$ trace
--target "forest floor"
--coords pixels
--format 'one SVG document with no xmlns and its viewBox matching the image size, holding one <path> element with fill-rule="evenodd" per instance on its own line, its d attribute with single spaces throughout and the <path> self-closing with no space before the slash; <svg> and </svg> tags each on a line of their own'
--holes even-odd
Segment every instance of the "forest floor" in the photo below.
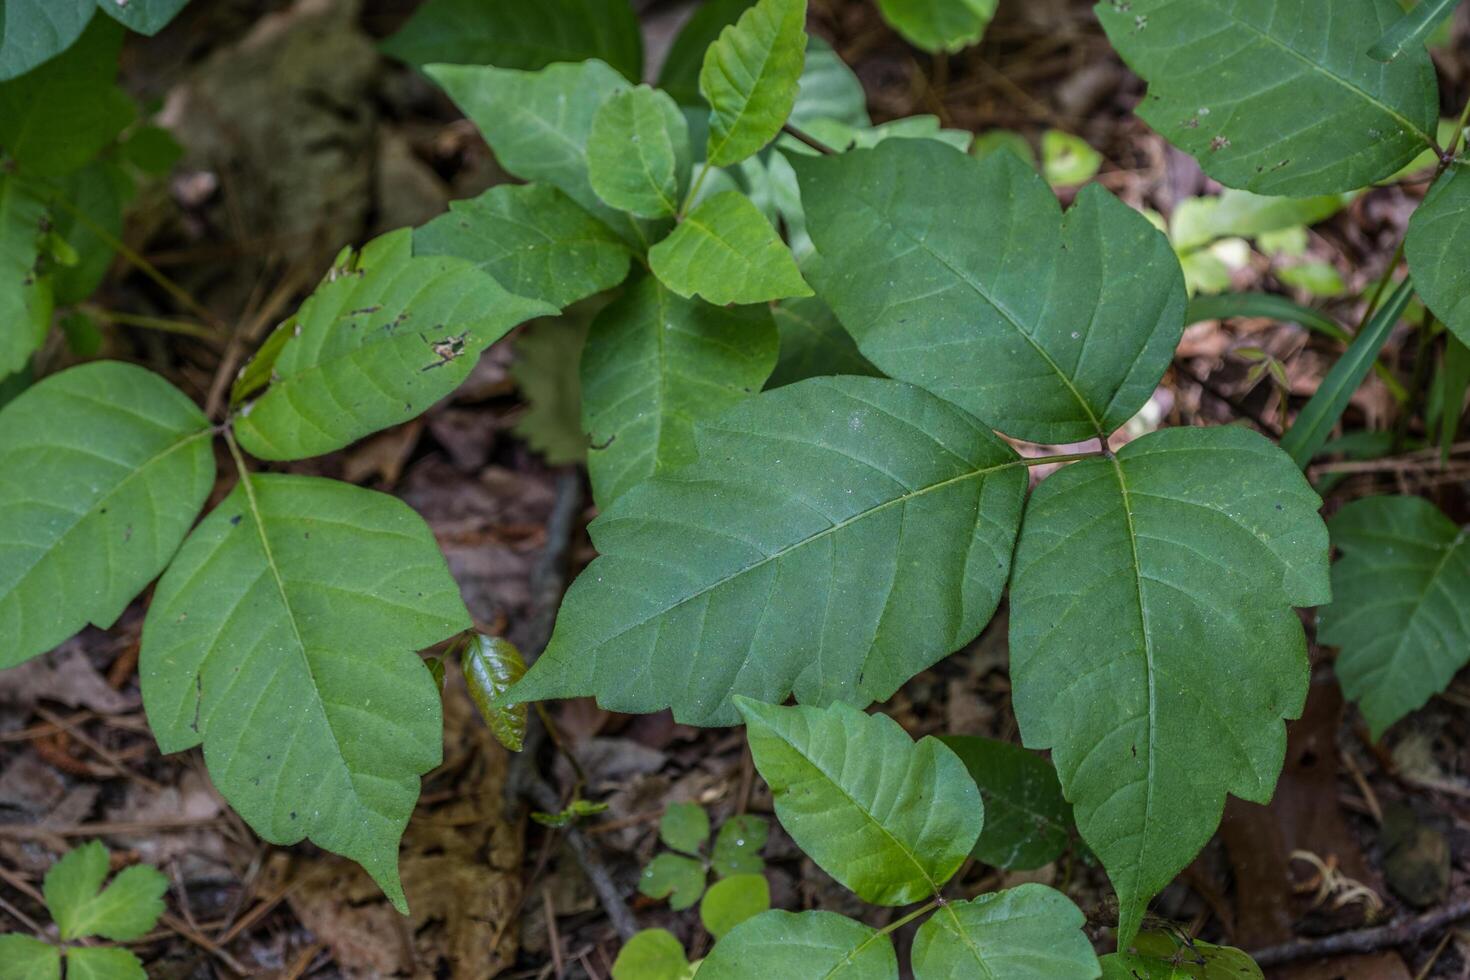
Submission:
<svg viewBox="0 0 1470 980">
<path fill-rule="evenodd" d="M 527 799 L 567 798 L 585 772 L 581 795 L 608 805 L 574 834 L 640 927 L 667 927 L 697 956 L 711 944 L 696 915 L 636 895 L 639 872 L 656 850 L 658 818 L 667 802 L 698 801 L 718 825 L 732 813 L 772 811 L 739 730 L 693 729 L 662 715 L 616 716 L 582 700 L 549 706 L 563 750 L 513 758 L 490 738 L 452 672 L 446 690 L 446 761 L 428 777 L 401 855 L 412 916 L 399 917 L 359 869 L 310 846 L 264 845 L 213 792 L 198 750 L 162 757 L 144 722 L 136 666 L 146 595 L 110 631 L 88 630 L 53 653 L 7 673 L 0 687 L 0 932 L 40 918 L 39 878 L 61 851 L 100 837 L 121 861 L 154 863 L 170 876 L 169 912 L 151 934 L 131 944 L 154 977 L 607 977 L 619 944 L 615 908 L 600 899 L 566 834 L 529 821 Z M 425 81 L 379 57 L 371 46 L 407 16 L 408 0 L 197 0 L 157 39 L 132 38 L 123 58 L 126 85 L 155 104 L 188 152 L 172 178 L 135 203 L 126 241 L 231 327 L 219 342 L 140 331 L 108 333 L 103 354 L 145 362 L 202 401 L 312 286 L 340 245 L 424 219 L 502 179 L 481 139 Z M 1270 807 L 1230 801 L 1218 836 L 1156 903 L 1157 912 L 1202 938 L 1261 952 L 1268 976 L 1304 980 L 1470 977 L 1470 855 L 1470 684 L 1463 678 L 1376 744 L 1336 687 L 1328 652 L 1312 646 L 1315 680 L 1304 718 L 1292 724 L 1284 774 Z M 293 470 L 335 476 L 401 496 L 430 522 L 480 626 L 537 651 L 567 580 L 592 557 L 584 526 L 592 515 L 579 469 L 548 466 L 526 442 L 527 414 L 508 341 L 490 350 L 463 389 L 420 419 Z M 1196 165 L 1131 115 L 1143 85 L 1120 65 L 1083 0 L 1005 1 L 983 44 L 948 60 L 916 56 L 859 0 L 812 0 L 813 30 L 829 39 L 863 79 L 875 120 L 932 112 L 953 128 L 1074 132 L 1103 153 L 1102 183 L 1130 203 L 1168 215 L 1185 199 L 1215 192 Z M 1247 319 L 1192 325 L 1151 407 L 1151 425 L 1248 423 L 1279 433 L 1283 399 L 1299 407 L 1341 349 L 1293 324 Z M 968 733 L 1017 740 L 1007 681 L 1005 610 L 974 644 L 913 679 L 884 708 L 912 733 Z M 1403 184 L 1367 193 L 1311 232 L 1307 254 L 1336 267 L 1348 290 L 1325 308 L 1350 327 L 1389 260 L 1423 185 Z M 1337 467 L 1327 509 L 1372 492 L 1426 493 L 1459 523 L 1470 519 L 1470 444 L 1461 444 L 1443 467 L 1434 452 Z M 765 854 L 775 907 L 832 909 L 880 923 L 901 911 L 865 908 L 799 853 L 775 823 Z M 1063 887 L 1087 913 L 1100 949 L 1111 913 L 1104 874 L 1074 849 L 1051 866 L 1012 875 L 969 864 L 953 887 L 966 896 L 1027 880 Z M 170 297 L 120 262 L 99 301 L 109 308 L 156 315 L 177 313 Z M 1399 407 L 1384 385 L 1370 380 L 1353 400 L 1346 426 L 1393 431 Z M 1440 62 L 1447 108 L 1470 97 L 1470 16 Z M 645 3 L 651 51 L 665 45 L 688 6 L 676 0 Z M 1232 288 L 1293 293 L 1256 254 L 1232 271 Z M 575 363 L 577 310 L 563 339 L 541 344 L 541 363 Z M 1413 374 L 1416 342 L 1410 330 L 1390 342 L 1384 359 Z M 1257 350 L 1281 364 L 1285 384 L 1251 377 Z M 223 460 L 216 501 L 235 479 Z M 71 355 L 50 348 L 52 367 Z"/>
</svg>

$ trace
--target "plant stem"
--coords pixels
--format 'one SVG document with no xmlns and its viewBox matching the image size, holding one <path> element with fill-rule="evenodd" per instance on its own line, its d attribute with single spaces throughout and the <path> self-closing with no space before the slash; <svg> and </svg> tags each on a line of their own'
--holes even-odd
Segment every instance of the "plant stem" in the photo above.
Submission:
<svg viewBox="0 0 1470 980">
<path fill-rule="evenodd" d="M 206 322 L 222 327 L 220 320 L 181 286 L 165 275 L 138 253 L 101 226 L 63 197 L 58 195 L 52 199 L 106 244 L 142 273 L 171 295 L 176 301 Z"/>
<path fill-rule="evenodd" d="M 234 437 L 232 427 L 224 424 L 220 429 L 236 467 L 240 481 L 248 483 L 249 479 L 249 470 Z"/>
<path fill-rule="evenodd" d="M 681 221 L 694 201 L 711 169 L 708 161 L 704 161 L 701 170 L 693 184 L 683 203 L 676 214 L 676 221 Z"/>
<path fill-rule="evenodd" d="M 1102 458 L 1106 455 L 1111 455 L 1101 450 L 1093 450 L 1084 452 L 1037 457 L 1024 457 L 1020 460 L 1020 464 L 1028 467 L 1049 464 L 1070 462 L 1087 459 Z"/>
<path fill-rule="evenodd" d="M 837 155 L 839 151 L 813 137 L 788 122 L 782 125 L 782 131 L 806 145 L 824 155 Z"/>
<path fill-rule="evenodd" d="M 931 901 L 889 924 L 879 931 L 877 935 L 889 935 L 915 919 L 932 911 L 944 903 L 942 898 L 936 896 Z"/>
<path fill-rule="evenodd" d="M 191 337 L 215 344 L 223 344 L 223 338 L 213 328 L 191 321 L 148 316 L 117 311 L 103 308 L 89 304 L 84 304 L 79 308 L 89 315 L 115 324 L 162 331 Z"/>
</svg>

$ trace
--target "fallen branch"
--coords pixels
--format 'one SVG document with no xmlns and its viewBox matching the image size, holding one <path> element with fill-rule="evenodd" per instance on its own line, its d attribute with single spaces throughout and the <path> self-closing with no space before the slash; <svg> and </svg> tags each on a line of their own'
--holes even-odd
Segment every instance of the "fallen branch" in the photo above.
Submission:
<svg viewBox="0 0 1470 980">
<path fill-rule="evenodd" d="M 1344 954 L 1365 953 L 1412 943 L 1452 923 L 1470 916 L 1470 897 L 1463 897 L 1417 917 L 1406 918 L 1384 925 L 1319 937 L 1298 939 L 1252 952 L 1252 957 L 1263 967 L 1304 960 Z"/>
</svg>

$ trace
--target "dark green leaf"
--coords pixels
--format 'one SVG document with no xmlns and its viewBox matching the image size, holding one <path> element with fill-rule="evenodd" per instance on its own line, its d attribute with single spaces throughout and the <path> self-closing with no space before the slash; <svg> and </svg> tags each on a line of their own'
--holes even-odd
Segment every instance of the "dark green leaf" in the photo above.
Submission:
<svg viewBox="0 0 1470 980">
<path fill-rule="evenodd" d="M 1385 67 L 1367 55 L 1369 45 L 1403 15 L 1396 0 L 1334 0 L 1327 17 L 1319 0 L 1261 0 L 1251 3 L 1222 3 L 1217 0 L 1100 0 L 1094 8 L 1116 51 L 1151 85 L 1138 113 L 1170 141 L 1196 157 L 1208 174 L 1225 185 L 1263 193 L 1302 196 L 1355 190 L 1393 173 L 1432 143 L 1439 113 L 1434 68 L 1427 51 L 1419 47 Z"/>
<path fill-rule="evenodd" d="M 1263 975 L 1248 955 L 1237 949 L 1213 945 L 1196 940 L 1187 941 L 1167 933 L 1148 933 L 1139 936 L 1131 950 L 1102 957 L 1103 980 L 1263 980 Z"/>
<path fill-rule="evenodd" d="M 23 75 L 67 49 L 80 37 L 96 10 L 96 0 L 7 0 L 0 8 L 0 81 Z"/>
<path fill-rule="evenodd" d="M 1470 164 L 1461 163 L 1451 167 L 1435 184 L 1411 218 L 1405 242 L 1405 254 L 1417 288 L 1427 307 L 1464 343 L 1470 343 Z"/>
<path fill-rule="evenodd" d="M 483 350 L 524 320 L 557 312 L 554 306 L 508 293 L 498 282 L 465 260 L 444 256 L 411 257 L 411 230 L 403 229 L 375 239 L 358 252 L 344 249 L 320 286 L 295 314 L 292 334 L 273 361 L 269 387 L 236 418 L 235 431 L 243 448 L 262 459 L 301 459 L 339 449 L 364 436 L 415 417 L 457 387 L 468 376 Z"/>
<path fill-rule="evenodd" d="M 53 230 L 78 253 L 79 259 L 75 265 L 57 268 L 52 276 L 57 305 L 72 305 L 90 298 L 102 282 L 114 258 L 114 248 L 97 230 L 104 232 L 114 240 L 121 239 L 124 210 L 135 194 L 134 182 L 122 168 L 107 160 L 96 160 L 56 182 L 58 192 L 71 207 L 59 206 L 53 208 Z M 78 218 L 72 209 L 86 217 Z"/>
<path fill-rule="evenodd" d="M 729 724 L 738 718 L 729 700 L 733 693 L 779 702 L 794 690 L 801 701 L 866 703 L 889 697 L 906 679 L 967 643 L 989 621 L 1004 586 L 1027 478 L 1017 456 L 980 421 L 913 386 L 886 380 L 850 377 L 810 380 L 759 395 L 696 428 L 697 463 L 647 481 L 620 497 L 590 528 L 600 557 L 574 582 L 560 612 L 550 645 L 512 694 L 525 700 L 593 694 L 614 711 L 650 712 L 669 707 L 685 723 Z"/>
<path fill-rule="evenodd" d="M 407 505 L 392 497 L 326 479 L 268 474 L 244 478 L 190 536 L 157 587 L 144 627 L 140 666 L 144 704 L 161 751 L 175 753 L 199 744 L 217 789 L 264 840 L 283 845 L 306 839 L 361 863 L 401 912 L 407 909 L 397 870 L 397 845 L 419 794 L 419 775 L 440 764 L 442 752 L 441 707 L 433 679 L 416 652 L 470 627 L 469 615 L 428 527 Z"/>
<path fill-rule="evenodd" d="M 488 636 L 477 631 L 469 637 L 462 654 L 462 670 L 470 696 L 498 742 L 509 751 L 518 752 L 523 748 L 527 722 L 527 709 L 524 703 L 512 705 L 502 703 L 504 694 L 524 675 L 526 668 L 523 658 L 515 646 L 503 638 Z"/>
<path fill-rule="evenodd" d="M 801 964 L 802 975 L 830 980 L 899 980 L 897 958 L 890 938 L 877 930 L 835 913 L 823 911 L 792 913 L 772 909 L 738 925 L 716 945 L 699 969 L 698 980 L 749 980 L 791 976 L 792 964 Z"/>
<path fill-rule="evenodd" d="M 977 736 L 941 736 L 941 740 L 960 758 L 979 788 L 985 809 L 985 826 L 972 852 L 978 860 L 1001 869 L 1027 870 L 1040 867 L 1056 859 L 1066 848 L 1073 826 L 1071 806 L 1065 801 L 1055 769 L 1044 757 L 1015 745 Z"/>
<path fill-rule="evenodd" d="M 803 852 L 831 876 L 866 901 L 882 905 L 904 905 L 935 895 L 962 864 L 984 825 L 982 799 L 958 758 L 937 739 L 927 736 L 916 743 L 887 715 L 865 713 L 838 701 L 827 707 L 781 707 L 737 697 L 736 702 L 747 724 L 747 736 L 756 768 L 771 787 L 776 815 Z"/>
<path fill-rule="evenodd" d="M 1302 626 L 1292 606 L 1314 606 L 1329 600 L 1326 529 L 1316 512 L 1322 503 L 1287 456 L 1263 437 L 1242 427 L 1164 429 L 1127 444 L 1115 458 L 1076 462 L 1045 480 L 1029 500 L 1011 585 L 1010 648 L 1014 706 L 1026 746 L 1050 750 L 1081 835 L 1106 867 L 1120 900 L 1120 945 L 1133 940 L 1147 902 L 1190 862 L 1215 831 L 1227 792 L 1256 803 L 1269 801 L 1283 760 L 1286 719 L 1298 716 L 1307 690 L 1308 668 Z"/>
<path fill-rule="evenodd" d="M 712 109 L 706 159 L 711 166 L 728 167 L 756 153 L 775 138 L 790 115 L 798 94 L 806 47 L 805 21 L 806 0 L 761 0 L 730 26 L 725 28 L 705 54 L 699 77 L 699 91 Z"/>
<path fill-rule="evenodd" d="M 136 32 L 147 35 L 155 34 L 170 22 L 190 0 L 129 0 L 125 3 L 120 3 L 116 0 L 95 0 L 96 6 L 121 23 Z"/>
<path fill-rule="evenodd" d="M 1178 261 L 1166 238 L 1141 216 L 1095 184 L 1084 188 L 1066 215 L 1043 179 L 1010 153 L 994 154 L 980 162 L 930 139 L 897 140 L 833 157 L 795 157 L 810 233 L 822 260 L 809 271 L 814 285 L 870 361 L 891 376 L 923 386 L 1018 438 L 1060 444 L 1113 432 L 1151 397 L 1182 333 L 1186 298 Z"/>
<path fill-rule="evenodd" d="M 705 927 L 717 940 L 741 923 L 770 909 L 770 892 L 768 883 L 762 874 L 736 874 L 716 882 L 706 893 L 701 903 L 700 918 Z"/>
<path fill-rule="evenodd" d="M 591 437 L 588 467 L 597 503 L 604 507 L 652 475 L 673 470 L 695 460 L 694 425 L 715 416 L 759 391 L 775 364 L 778 340 L 769 310 L 759 306 L 722 308 L 676 296 L 650 275 L 640 279 L 594 320 L 582 358 L 582 425 Z"/>
<path fill-rule="evenodd" d="M 21 370 L 40 346 L 49 328 L 54 304 L 54 289 L 51 276 L 43 269 L 43 252 L 47 244 L 49 218 L 42 188 L 26 179 L 0 170 L 0 325 L 0 376 Z"/>
<path fill-rule="evenodd" d="M 590 326 L 584 319 L 545 319 L 532 324 L 520 334 L 515 343 L 515 360 L 509 368 L 528 406 L 512 430 L 553 466 L 584 462 L 587 456 L 588 440 L 582 428 L 580 361 Z"/>
<path fill-rule="evenodd" d="M 912 957 L 915 980 L 1095 980 L 1102 970 L 1084 929 L 1085 916 L 1064 894 L 1039 884 L 1023 884 L 1009 890 L 983 895 L 970 901 L 951 902 L 939 908 L 920 928 L 914 940 Z"/>
<path fill-rule="evenodd" d="M 824 302 L 814 297 L 783 300 L 772 309 L 779 334 L 780 351 L 778 363 L 767 382 L 767 388 L 775 388 L 813 377 L 837 375 L 877 376 L 881 373 L 864 358 L 853 341 Z"/>
<path fill-rule="evenodd" d="M 9 666 L 51 649 L 90 623 L 109 628 L 135 596 L 166 566 L 196 518 L 213 485 L 215 471 L 208 421 L 189 399 L 158 376 L 137 366 L 105 361 L 82 365 L 49 377 L 24 392 L 0 412 L 0 554 L 0 666 Z"/>
<path fill-rule="evenodd" d="M 544 301 L 560 309 L 618 284 L 626 277 L 631 256 L 620 238 L 554 186 L 534 184 L 518 185 L 502 184 L 472 199 L 451 202 L 449 212 L 412 231 L 415 256 L 451 256 L 468 260 L 491 275 L 512 294 Z"/>
<path fill-rule="evenodd" d="M 637 19 L 626 0 L 537 0 L 533 2 L 504 2 L 500 0 L 429 0 L 418 8 L 406 24 L 382 44 L 383 53 L 421 68 L 432 63 L 537 70 L 557 62 L 578 62 L 600 58 L 634 83 L 642 77 L 642 37 Z"/>
</svg>

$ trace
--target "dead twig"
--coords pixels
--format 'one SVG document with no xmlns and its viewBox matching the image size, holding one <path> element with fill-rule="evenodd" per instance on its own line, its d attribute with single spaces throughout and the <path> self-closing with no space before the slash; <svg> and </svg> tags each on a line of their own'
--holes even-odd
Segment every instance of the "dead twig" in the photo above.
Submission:
<svg viewBox="0 0 1470 980">
<path fill-rule="evenodd" d="M 1328 936 L 1298 939 L 1251 952 L 1252 957 L 1263 967 L 1316 958 L 1355 953 L 1366 953 L 1413 943 L 1450 924 L 1470 916 L 1470 896 L 1466 896 L 1419 916 L 1402 919 L 1386 925 L 1340 933 Z"/>
</svg>

